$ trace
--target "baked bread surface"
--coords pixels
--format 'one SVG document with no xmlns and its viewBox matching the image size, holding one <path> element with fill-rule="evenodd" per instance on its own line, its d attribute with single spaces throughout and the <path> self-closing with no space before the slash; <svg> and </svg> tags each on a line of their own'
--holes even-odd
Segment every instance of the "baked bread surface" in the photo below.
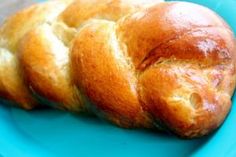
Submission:
<svg viewBox="0 0 236 157">
<path fill-rule="evenodd" d="M 54 107 L 68 110 L 74 112 L 91 112 L 122 127 L 164 128 L 182 137 L 196 137 L 204 135 L 219 127 L 229 112 L 231 105 L 231 99 L 235 86 L 235 55 L 236 49 L 234 36 L 229 26 L 217 15 L 212 11 L 200 5 L 185 2 L 137 1 L 131 0 L 127 1 L 121 0 L 95 0 L 91 1 L 81 0 L 58 0 L 35 5 L 11 16 L 0 29 L 0 96 L 14 102 L 23 108 L 30 109 L 46 101 Z"/>
</svg>

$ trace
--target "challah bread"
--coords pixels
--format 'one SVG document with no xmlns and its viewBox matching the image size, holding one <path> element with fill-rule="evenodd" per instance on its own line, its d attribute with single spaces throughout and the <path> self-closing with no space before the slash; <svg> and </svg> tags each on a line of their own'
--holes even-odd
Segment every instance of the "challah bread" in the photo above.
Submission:
<svg viewBox="0 0 236 157">
<path fill-rule="evenodd" d="M 91 111 L 103 118 L 123 127 L 165 128 L 182 137 L 197 137 L 207 134 L 218 127 L 225 118 L 231 107 L 231 97 L 235 87 L 235 56 L 236 48 L 233 34 L 228 25 L 212 11 L 204 7 L 195 4 L 182 2 L 138 1 L 108 0 L 95 1 L 76 0 L 70 1 L 53 1 L 38 5 L 25 10 L 10 18 L 2 27 L 0 33 L 0 71 L 0 93 L 1 97 L 11 100 L 26 108 L 31 108 L 41 100 L 56 107 L 76 112 L 82 111 L 86 112 Z M 51 16 L 46 16 L 47 12 L 56 12 Z M 52 10 L 40 9 L 49 7 L 51 3 Z M 23 20 L 28 16 L 29 20 Z"/>
<path fill-rule="evenodd" d="M 69 4 L 70 0 L 61 0 L 59 1 L 52 1 L 42 4 L 34 5 L 24 10 L 19 12 L 7 19 L 0 29 L 0 94 L 3 98 L 14 101 L 20 106 L 27 109 L 34 107 L 37 103 L 31 94 L 22 77 L 18 61 L 16 57 L 18 51 L 17 47 L 20 40 L 28 31 L 34 28 L 42 23 L 53 21 L 65 8 Z"/>
<path fill-rule="evenodd" d="M 150 114 L 151 121 L 166 127 L 181 136 L 191 137 L 204 135 L 220 125 L 230 109 L 230 98 L 235 85 L 235 47 L 233 34 L 227 25 L 216 15 L 211 11 L 203 7 L 193 4 L 176 2 L 178 3 L 161 3 L 127 16 L 117 22 L 103 21 L 99 20 L 88 24 L 78 33 L 72 46 L 71 57 L 73 76 L 77 85 L 101 112 L 107 117 L 116 123 L 121 124 L 135 126 L 144 121 L 142 117 L 146 112 Z"/>
<path fill-rule="evenodd" d="M 136 0 L 116 0 L 112 1 L 108 0 L 95 0 L 91 1 L 83 0 L 78 1 L 68 0 L 55 0 L 44 3 L 35 5 L 22 11 L 11 17 L 5 22 L 0 31 L 0 43 L 2 64 L 0 67 L 1 71 L 0 78 L 0 92 L 2 97 L 16 102 L 21 106 L 27 109 L 31 108 L 39 103 L 39 102 L 32 97 L 30 93 L 29 88 L 33 90 L 35 94 L 39 94 L 38 97 L 41 96 L 47 97 L 51 104 L 59 108 L 65 108 L 73 111 L 83 109 L 80 98 L 79 93 L 72 83 L 69 75 L 67 66 L 68 56 L 68 47 L 71 40 L 77 31 L 76 29 L 91 18 L 108 18 L 111 20 L 117 20 L 127 14 L 136 11 L 140 8 L 158 1 L 159 0 L 154 1 L 150 0 L 145 2 L 142 0 L 134 1 Z M 21 50 L 17 49 L 22 38 L 28 34 L 32 34 L 36 33 L 36 30 L 41 30 L 40 34 L 47 33 L 51 34 L 51 36 L 45 39 L 44 43 L 37 42 L 42 46 L 33 47 L 33 51 L 29 49 L 22 53 L 21 61 L 26 64 L 21 64 L 25 70 L 20 70 L 18 64 L 19 60 L 15 58 Z M 57 52 L 53 54 L 52 48 L 46 49 L 42 48 L 47 41 L 46 39 L 56 41 L 59 45 L 61 49 L 60 53 Z M 55 64 L 57 59 L 65 61 L 60 65 Z M 34 45 L 28 41 L 25 46 L 29 45 L 28 48 Z M 37 40 L 40 36 L 31 39 L 31 41 Z M 66 41 L 67 46 L 63 46 Z M 23 80 L 22 75 L 26 78 Z M 9 72 L 5 72 L 7 68 Z M 58 50 L 57 48 L 53 50 Z"/>
</svg>

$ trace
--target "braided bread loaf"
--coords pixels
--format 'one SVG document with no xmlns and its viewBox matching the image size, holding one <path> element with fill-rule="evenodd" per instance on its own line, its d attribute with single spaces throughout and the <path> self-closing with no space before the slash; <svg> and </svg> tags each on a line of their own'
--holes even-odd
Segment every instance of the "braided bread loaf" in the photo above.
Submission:
<svg viewBox="0 0 236 157">
<path fill-rule="evenodd" d="M 206 8 L 195 4 L 183 2 L 164 2 L 152 0 L 147 1 L 141 0 L 95 0 L 91 1 L 81 0 L 57 0 L 35 5 L 16 14 L 9 18 L 0 29 L 0 96 L 26 109 L 30 109 L 43 103 L 74 112 L 91 112 L 122 127 L 165 128 L 182 137 L 195 137 L 205 135 L 219 126 L 225 118 L 230 109 L 231 103 L 230 99 L 234 90 L 236 78 L 235 63 L 235 56 L 236 48 L 233 33 L 225 22 L 213 12 Z"/>
</svg>

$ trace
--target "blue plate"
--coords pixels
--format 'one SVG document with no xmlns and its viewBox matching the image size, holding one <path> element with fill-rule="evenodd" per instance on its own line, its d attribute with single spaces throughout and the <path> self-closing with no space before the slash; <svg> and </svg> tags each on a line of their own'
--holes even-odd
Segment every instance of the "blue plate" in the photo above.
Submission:
<svg viewBox="0 0 236 157">
<path fill-rule="evenodd" d="M 174 157 L 193 156 L 199 157 L 206 156 L 215 156 L 220 157 L 227 156 L 232 157 L 236 156 L 236 94 L 233 98 L 233 107 L 223 126 L 214 133 L 209 136 L 198 139 L 190 140 L 183 140 L 167 134 L 142 130 L 132 130 L 122 129 L 102 121 L 96 118 L 83 115 L 75 115 L 61 111 L 51 109 L 34 111 L 29 112 L 13 107 L 0 106 L 0 156 L 9 157 L 82 157 L 98 156 L 105 157 L 153 157 L 165 157 L 176 156 Z M 219 13 L 231 26 L 236 33 L 236 0 L 201 0 L 194 0 L 194 2 L 207 6 Z"/>
</svg>

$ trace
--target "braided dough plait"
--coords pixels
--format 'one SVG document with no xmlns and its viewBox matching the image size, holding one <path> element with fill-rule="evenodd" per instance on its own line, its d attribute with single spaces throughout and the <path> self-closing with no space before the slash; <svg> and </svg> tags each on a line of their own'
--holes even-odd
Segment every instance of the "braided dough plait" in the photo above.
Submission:
<svg viewBox="0 0 236 157">
<path fill-rule="evenodd" d="M 98 20 L 90 23 L 83 28 L 76 37 L 72 47 L 71 57 L 73 76 L 77 85 L 93 103 L 98 111 L 102 112 L 105 117 L 122 126 L 147 126 L 148 122 L 156 123 L 167 128 L 181 136 L 192 137 L 204 135 L 219 126 L 224 119 L 228 112 L 231 104 L 230 100 L 235 84 L 235 47 L 233 34 L 227 25 L 216 15 L 211 11 L 203 7 L 193 4 L 176 2 L 178 3 L 161 3 L 127 16 L 115 23 L 111 22 Z"/>
<path fill-rule="evenodd" d="M 76 88 L 72 85 L 67 66 L 68 51 L 70 43 L 77 31 L 83 24 L 85 22 L 92 18 L 109 18 L 109 20 L 117 20 L 127 14 L 138 10 L 146 5 L 153 3 L 155 1 L 149 0 L 143 5 L 144 1 L 127 0 L 95 0 L 91 1 L 83 0 L 55 0 L 44 3 L 35 5 L 17 13 L 9 18 L 0 29 L 0 53 L 1 57 L 0 76 L 0 95 L 6 99 L 15 101 L 19 105 L 27 109 L 31 108 L 41 102 L 32 97 L 32 93 L 38 98 L 45 100 L 47 100 L 42 97 L 46 97 L 50 104 L 59 108 L 65 108 L 69 110 L 76 111 L 84 110 L 80 98 L 79 93 Z M 19 54 L 21 48 L 18 48 L 20 43 L 24 42 L 23 36 L 29 37 L 31 42 L 26 41 L 25 45 L 34 49 L 35 51 L 30 52 L 30 48 Z M 50 44 L 46 45 L 47 39 L 50 40 L 56 41 L 54 48 L 56 47 L 56 43 L 60 45 L 60 52 L 53 53 L 52 47 L 48 50 Z M 52 35 L 45 39 L 44 43 L 38 40 L 40 36 L 43 37 L 43 35 L 35 36 L 32 39 L 28 34 L 35 35 L 35 33 L 48 33 Z M 64 63 L 55 66 L 56 59 L 64 60 Z M 33 45 L 35 40 L 37 40 L 40 46 Z M 24 64 L 18 65 L 18 61 L 24 62 Z M 37 48 L 40 48 L 41 53 L 38 54 Z M 22 60 L 17 60 L 19 56 Z M 23 79 L 22 74 L 25 78 Z M 33 77 L 28 77 L 30 75 Z"/>
<path fill-rule="evenodd" d="M 119 0 L 96 0 L 92 1 L 78 0 L 73 1 L 59 0 L 36 5 L 12 16 L 0 29 L 0 93 L 1 97 L 15 102 L 25 108 L 31 108 L 36 105 L 42 100 L 47 102 L 55 107 L 69 110 L 73 112 L 86 112 L 91 111 L 103 118 L 123 127 L 165 128 L 182 137 L 193 137 L 205 135 L 219 126 L 225 118 L 230 109 L 231 103 L 230 99 L 235 87 L 235 55 L 236 51 L 233 34 L 228 25 L 223 20 L 210 10 L 196 4 L 181 2 L 138 1 L 131 0 L 127 1 Z"/>
<path fill-rule="evenodd" d="M 61 0 L 59 1 L 52 1 L 42 4 L 34 5 L 24 10 L 19 12 L 7 19 L 0 29 L 0 95 L 4 98 L 15 102 L 20 106 L 27 109 L 33 108 L 37 103 L 35 99 L 32 96 L 22 77 L 17 57 L 16 56 L 18 52 L 17 48 L 21 38 L 30 30 L 36 27 L 42 23 L 48 22 L 54 20 L 65 8 L 70 2 L 69 0 Z"/>
</svg>

